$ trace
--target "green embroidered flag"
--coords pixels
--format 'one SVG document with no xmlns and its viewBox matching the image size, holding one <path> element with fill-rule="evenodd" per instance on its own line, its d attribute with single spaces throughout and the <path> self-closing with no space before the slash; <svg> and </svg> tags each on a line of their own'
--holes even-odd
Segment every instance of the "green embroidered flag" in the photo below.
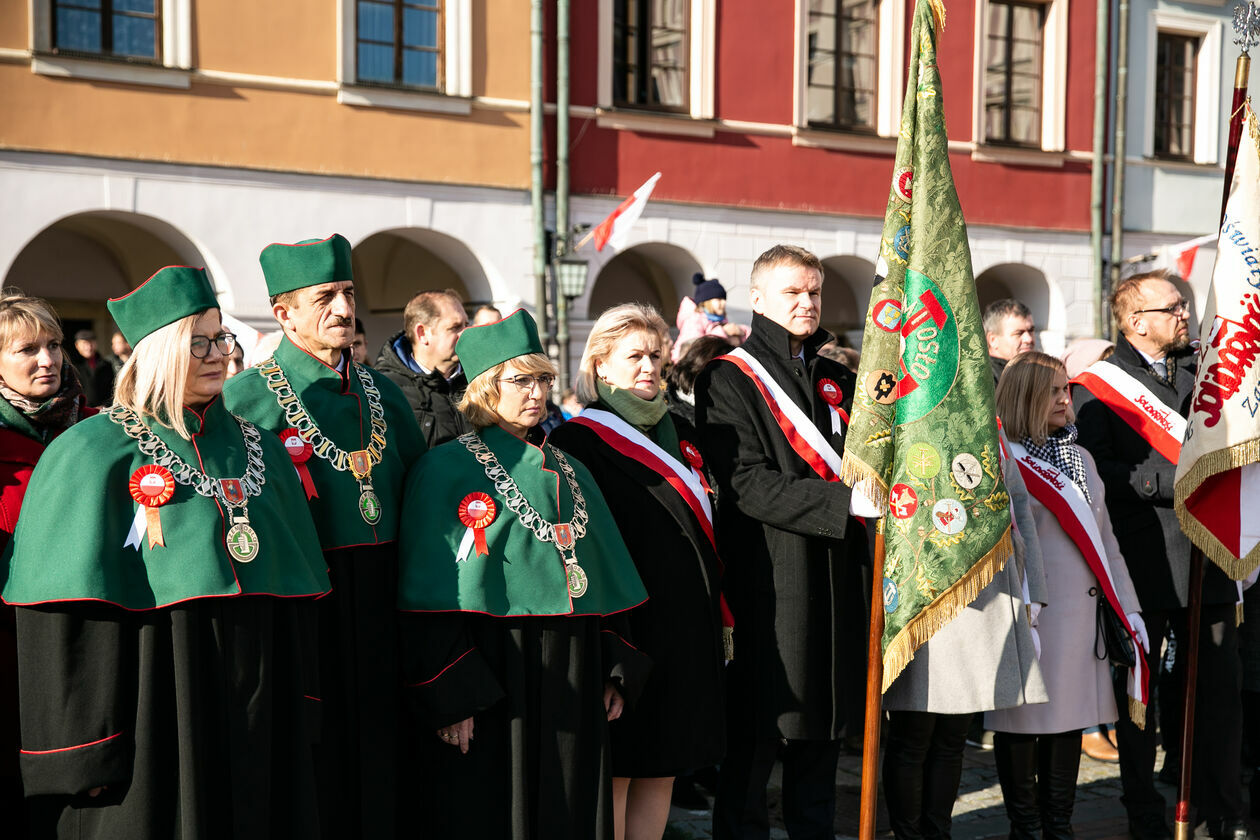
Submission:
<svg viewBox="0 0 1260 840">
<path fill-rule="evenodd" d="M 877 267 L 877 282 L 869 306 L 853 413 L 843 458 L 844 479 L 851 484 L 861 482 L 885 514 L 883 685 L 884 691 L 914 656 L 915 650 L 968 605 L 1003 566 L 1011 552 L 1009 500 L 1001 474 L 993 386 L 974 283 L 966 229 L 950 169 L 936 48 L 937 28 L 943 25 L 944 11 L 938 0 L 919 0 L 913 21 L 907 91 Z"/>
</svg>

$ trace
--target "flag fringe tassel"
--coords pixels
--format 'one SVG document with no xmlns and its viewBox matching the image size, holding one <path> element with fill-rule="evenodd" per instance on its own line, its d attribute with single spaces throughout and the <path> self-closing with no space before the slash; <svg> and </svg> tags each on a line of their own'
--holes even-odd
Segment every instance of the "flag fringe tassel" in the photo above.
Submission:
<svg viewBox="0 0 1260 840">
<path fill-rule="evenodd" d="M 1243 580 L 1260 564 L 1260 543 L 1252 549 L 1245 558 L 1238 558 L 1207 528 L 1187 510 L 1186 502 L 1208 478 L 1223 472 L 1244 467 L 1260 461 L 1260 437 L 1202 455 L 1174 487 L 1175 510 L 1183 530 L 1192 542 L 1197 546 L 1233 580 Z"/>
<path fill-rule="evenodd" d="M 1128 697 L 1128 714 L 1132 722 L 1141 730 L 1145 730 L 1146 726 L 1146 720 L 1147 706 L 1135 697 Z"/>
<path fill-rule="evenodd" d="M 885 648 L 883 656 L 883 683 L 881 691 L 886 692 L 891 684 L 914 657 L 916 651 L 937 632 L 952 621 L 967 607 L 1004 567 L 1013 552 L 1010 526 L 987 554 L 976 562 L 966 574 L 936 598 L 907 624 Z"/>
<path fill-rule="evenodd" d="M 886 511 L 888 506 L 888 485 L 878 472 L 858 458 L 846 451 L 842 458 L 840 479 L 850 487 L 855 487 L 861 483 L 865 484 L 863 490 L 871 501 L 879 508 Z"/>
</svg>

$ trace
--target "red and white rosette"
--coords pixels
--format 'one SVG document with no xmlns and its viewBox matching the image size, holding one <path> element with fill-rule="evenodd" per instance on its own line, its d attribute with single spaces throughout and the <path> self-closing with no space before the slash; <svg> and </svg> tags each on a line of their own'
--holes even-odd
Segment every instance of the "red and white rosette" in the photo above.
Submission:
<svg viewBox="0 0 1260 840">
<path fill-rule="evenodd" d="M 713 492 L 706 479 L 702 469 L 704 463 L 703 458 L 698 448 L 691 441 L 683 440 L 680 444 L 680 451 L 686 463 L 690 466 L 706 493 L 712 496 Z"/>
<path fill-rule="evenodd" d="M 817 393 L 828 406 L 832 422 L 832 434 L 843 434 L 845 424 L 849 423 L 849 415 L 840 406 L 844 398 L 844 394 L 836 382 L 828 377 L 820 380 L 817 386 Z"/>
<path fill-rule="evenodd" d="M 462 561 L 466 559 L 471 548 L 475 545 L 477 556 L 489 554 L 488 547 L 485 536 L 485 530 L 495 519 L 497 512 L 494 500 L 485 492 L 475 491 L 464 497 L 459 504 L 457 513 L 460 521 L 467 529 L 457 552 L 457 561 Z"/>
<path fill-rule="evenodd" d="M 135 471 L 129 479 L 129 492 L 139 507 L 126 543 L 124 547 L 134 545 L 138 550 L 141 530 L 147 534 L 150 549 L 158 545 L 165 546 L 160 517 L 158 508 L 172 499 L 175 488 L 174 476 L 168 468 L 157 465 L 145 465 Z"/>
<path fill-rule="evenodd" d="M 288 428 L 279 434 L 280 439 L 291 459 L 298 474 L 308 499 L 314 498 L 318 495 L 312 478 L 309 469 L 306 464 L 313 454 L 313 447 L 300 433 L 296 428 Z"/>
</svg>

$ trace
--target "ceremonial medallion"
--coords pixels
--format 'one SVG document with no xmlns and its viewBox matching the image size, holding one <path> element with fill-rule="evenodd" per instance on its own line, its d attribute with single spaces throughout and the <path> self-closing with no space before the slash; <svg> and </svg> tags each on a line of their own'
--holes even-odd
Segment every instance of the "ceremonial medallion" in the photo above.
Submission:
<svg viewBox="0 0 1260 840">
<path fill-rule="evenodd" d="M 378 498 L 370 485 L 361 485 L 362 492 L 358 504 L 361 515 L 365 522 L 370 525 L 375 525 L 381 517 L 382 509 Z"/>
<path fill-rule="evenodd" d="M 573 546 L 573 538 L 571 529 L 568 524 L 557 524 L 554 526 L 555 540 L 556 544 L 560 549 L 566 550 Z"/>
<path fill-rule="evenodd" d="M 572 598 L 577 598 L 585 594 L 588 588 L 588 579 L 586 574 L 582 568 L 577 563 L 566 564 L 566 574 L 569 592 Z"/>
<path fill-rule="evenodd" d="M 242 563 L 247 563 L 255 559 L 259 551 L 259 539 L 256 533 L 245 516 L 233 517 L 233 524 L 226 534 L 225 542 L 229 552 L 235 561 Z"/>
<path fill-rule="evenodd" d="M 361 481 L 370 476 L 372 465 L 372 461 L 368 449 L 349 452 L 349 462 L 350 470 L 356 479 Z"/>
<path fill-rule="evenodd" d="M 220 479 L 220 482 L 224 497 L 230 506 L 237 507 L 245 503 L 246 497 L 239 479 Z"/>
</svg>

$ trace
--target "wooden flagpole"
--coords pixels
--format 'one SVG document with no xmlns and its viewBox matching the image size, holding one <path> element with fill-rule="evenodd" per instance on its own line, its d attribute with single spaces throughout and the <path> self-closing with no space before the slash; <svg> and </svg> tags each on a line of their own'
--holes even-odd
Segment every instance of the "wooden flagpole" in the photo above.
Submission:
<svg viewBox="0 0 1260 840">
<path fill-rule="evenodd" d="M 883 589 L 885 544 L 884 539 L 884 517 L 877 521 L 872 572 L 872 589 L 865 709 L 859 830 L 858 837 L 862 840 L 873 840 L 876 820 L 878 780 L 878 761 L 882 713 L 882 640 L 884 629 Z"/>
<path fill-rule="evenodd" d="M 1179 639 L 1177 655 L 1186 657 L 1182 718 L 1180 768 L 1177 800 L 1174 818 L 1174 840 L 1191 840 L 1194 831 L 1190 821 L 1190 794 L 1192 778 L 1195 710 L 1202 604 L 1202 586 L 1205 558 L 1201 548 L 1192 544 L 1189 574 L 1187 637 L 1184 652 Z M 1229 121 L 1229 132 L 1219 227 L 1223 225 L 1244 121 L 1243 106 L 1247 98 L 1250 62 L 1248 51 L 1260 35 L 1260 9 L 1250 3 L 1234 17 L 1235 40 L 1243 49 L 1236 62 L 1233 98 Z M 1158 644 L 1158 640 L 1151 639 L 1151 644 Z"/>
</svg>

